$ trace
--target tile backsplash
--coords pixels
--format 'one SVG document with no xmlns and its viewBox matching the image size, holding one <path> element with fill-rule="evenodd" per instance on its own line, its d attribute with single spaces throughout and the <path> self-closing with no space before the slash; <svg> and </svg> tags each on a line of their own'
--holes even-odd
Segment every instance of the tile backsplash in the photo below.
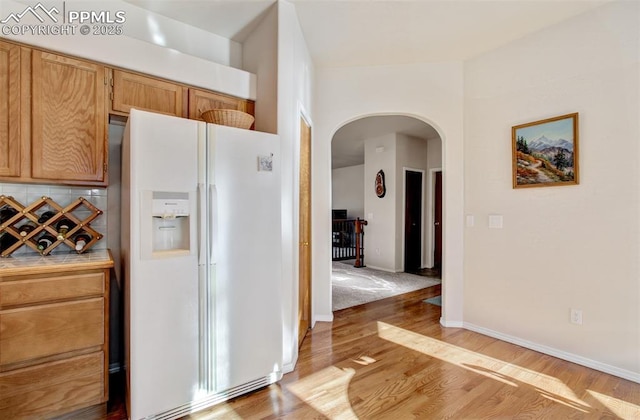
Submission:
<svg viewBox="0 0 640 420">
<path fill-rule="evenodd" d="M 91 188 L 41 185 L 37 184 L 22 184 L 0 183 L 0 194 L 7 196 L 11 196 L 22 205 L 27 206 L 37 200 L 44 196 L 49 197 L 61 206 L 66 207 L 79 197 L 83 197 L 103 212 L 100 216 L 90 222 L 91 227 L 102 234 L 103 238 L 96 243 L 92 249 L 107 249 L 107 222 L 108 218 L 107 211 L 107 188 Z M 22 246 L 12 254 L 14 255 L 37 254 L 33 250 L 26 246 Z M 72 213 L 79 218 L 83 219 L 91 213 L 87 210 L 83 210 L 82 206 L 77 210 Z M 67 253 L 71 251 L 68 247 L 62 245 L 55 248 L 51 254 Z"/>
</svg>

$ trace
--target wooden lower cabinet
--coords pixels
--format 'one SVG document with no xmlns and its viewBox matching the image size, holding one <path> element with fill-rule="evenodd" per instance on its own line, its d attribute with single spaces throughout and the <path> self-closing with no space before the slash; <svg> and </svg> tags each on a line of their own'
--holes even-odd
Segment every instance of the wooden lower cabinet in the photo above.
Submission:
<svg viewBox="0 0 640 420">
<path fill-rule="evenodd" d="M 62 414 L 106 401 L 105 378 L 106 373 L 103 368 L 105 354 L 101 351 L 53 362 L 41 364 L 21 369 L 0 373 L 0 418 L 11 419 L 51 417 Z"/>
<path fill-rule="evenodd" d="M 109 253 L 109 261 L 102 263 L 106 267 L 90 268 L 78 263 L 69 269 L 59 266 L 52 270 L 36 269 L 27 274 L 13 272 L 5 275 L 0 267 L 0 419 L 49 418 L 104 403 L 108 400 L 108 345 L 109 269 L 113 263 Z"/>
</svg>

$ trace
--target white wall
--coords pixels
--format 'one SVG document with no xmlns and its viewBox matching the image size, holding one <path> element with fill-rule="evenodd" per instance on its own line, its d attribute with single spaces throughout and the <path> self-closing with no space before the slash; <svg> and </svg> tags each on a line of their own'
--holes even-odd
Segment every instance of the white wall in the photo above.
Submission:
<svg viewBox="0 0 640 420">
<path fill-rule="evenodd" d="M 438 169 L 442 167 L 442 143 L 441 139 L 437 138 L 438 139 L 427 139 L 427 158 L 428 162 L 427 165 L 429 169 Z"/>
<path fill-rule="evenodd" d="M 209 61 L 236 68 L 242 68 L 242 44 L 195 27 L 190 26 L 159 14 L 153 13 L 127 2 L 119 0 L 64 0 L 64 6 L 62 0 L 46 0 L 41 2 L 47 7 L 56 7 L 60 14 L 58 23 L 62 23 L 62 12 L 81 11 L 109 12 L 111 19 L 115 18 L 115 12 L 123 12 L 125 21 L 122 25 L 123 35 L 129 38 L 168 48 Z M 33 6 L 39 2 L 24 0 L 3 0 L 0 19 L 4 19 L 9 13 L 20 13 L 28 6 Z M 110 35 L 100 36 L 91 34 L 87 35 L 76 34 L 76 38 L 115 38 L 119 35 Z M 19 23 L 41 24 L 34 17 L 26 15 Z M 45 18 L 44 25 L 54 23 Z M 53 36 L 60 40 L 67 36 Z M 36 38 L 43 37 L 39 34 Z M 8 25 L 14 24 L 10 21 Z"/>
<path fill-rule="evenodd" d="M 283 328 L 284 350 L 284 371 L 292 370 L 297 359 L 297 343 L 298 323 L 297 318 L 298 300 L 298 206 L 300 123 L 300 113 L 305 114 L 312 128 L 312 173 L 317 163 L 318 140 L 315 133 L 312 104 L 313 84 L 313 65 L 297 17 L 294 6 L 285 0 L 277 3 L 279 28 L 278 33 L 278 133 L 281 139 L 282 169 L 282 178 L 283 274 L 282 284 L 284 324 Z M 315 222 L 316 214 L 312 214 L 312 251 L 318 234 Z M 315 192 L 318 188 L 318 178 L 313 173 L 312 200 L 315 200 Z M 316 293 L 316 273 L 312 273 L 312 294 Z M 312 324 L 317 320 L 316 311 L 312 302 Z M 329 176 L 322 181 L 329 183 Z M 329 224 L 328 236 L 331 228 Z"/>
<path fill-rule="evenodd" d="M 313 269 L 314 293 L 314 312 L 317 317 L 331 319 L 331 196 L 330 191 L 331 163 L 331 140 L 335 132 L 344 124 L 365 116 L 402 114 L 415 117 L 435 127 L 443 139 L 444 161 L 444 214 L 443 325 L 462 326 L 462 256 L 463 182 L 463 73 L 462 62 L 443 63 L 434 63 L 364 67 L 323 68 L 316 70 L 316 91 L 320 93 L 316 98 L 314 113 L 316 119 L 314 137 L 316 146 L 313 171 L 314 183 Z"/>
<path fill-rule="evenodd" d="M 364 165 L 356 165 L 354 166 L 332 169 L 332 209 L 348 209 L 348 218 L 364 218 L 365 213 L 364 208 L 364 190 L 365 186 L 364 171 Z"/>
<path fill-rule="evenodd" d="M 104 36 L 92 35 L 81 35 L 78 30 L 75 35 L 9 35 L 0 37 L 59 52 L 84 58 L 118 67 L 133 70 L 163 78 L 248 99 L 256 99 L 256 76 L 243 70 L 231 67 L 240 63 L 241 55 L 240 46 L 230 41 L 212 34 L 207 34 L 198 29 L 141 9 L 121 1 L 103 1 L 87 2 L 68 0 L 65 4 L 66 10 L 105 10 L 110 11 L 125 10 L 127 19 L 123 25 L 125 30 L 123 35 Z M 31 2 L 8 0 L 2 0 L 2 12 L 21 12 Z M 155 41 L 149 33 L 153 24 L 157 25 L 155 31 L 160 35 Z"/>
<path fill-rule="evenodd" d="M 368 224 L 365 228 L 364 242 L 365 252 L 365 264 L 369 267 L 392 272 L 395 272 L 396 250 L 396 198 L 398 192 L 396 186 L 396 134 L 392 133 L 378 137 L 364 140 L 364 147 L 365 162 L 364 167 L 364 210 Z M 386 192 L 383 198 L 378 197 L 375 191 L 375 180 L 377 174 L 381 169 L 385 175 Z"/>
<path fill-rule="evenodd" d="M 414 138 L 401 134 L 393 133 L 365 140 L 364 189 L 364 214 L 368 224 L 365 229 L 366 266 L 390 272 L 399 272 L 404 270 L 404 215 L 405 169 L 424 171 L 425 178 L 423 196 L 427 193 L 426 173 L 427 163 L 427 142 L 422 139 Z M 374 187 L 376 174 L 382 169 L 385 174 L 386 193 L 383 198 L 377 197 Z M 341 187 L 334 184 L 334 190 Z"/>
<path fill-rule="evenodd" d="M 465 230 L 465 301 L 464 310 L 465 326 L 503 337 L 524 341 L 548 351 L 636 381 L 640 381 L 640 217 L 640 152 L 638 140 L 640 136 L 640 2 L 613 2 L 470 61 L 465 65 L 465 213 L 475 215 L 476 226 Z M 580 185 L 549 188 L 511 189 L 511 126 L 571 112 L 579 112 Z M 504 215 L 504 229 L 487 229 L 488 214 Z M 582 309 L 585 323 L 580 326 L 569 323 L 569 308 Z"/>
<path fill-rule="evenodd" d="M 423 185 L 423 189 L 422 193 L 423 197 L 421 214 L 425 214 L 426 197 L 428 193 L 427 184 L 427 142 L 423 139 L 415 138 L 400 134 L 396 134 L 396 187 L 397 191 L 396 200 L 396 228 L 395 247 L 396 251 L 394 272 L 404 271 L 404 257 L 406 250 L 404 249 L 405 231 L 405 202 L 406 198 L 405 193 L 406 186 L 405 179 L 405 170 L 414 170 L 422 173 Z M 425 219 L 423 216 L 422 223 L 423 232 L 422 235 L 422 253 L 424 253 L 425 231 Z"/>
<path fill-rule="evenodd" d="M 257 76 L 256 84 L 255 125 L 255 130 L 271 133 L 277 133 L 278 111 L 277 103 L 278 75 L 278 8 L 274 5 L 270 9 L 257 28 L 248 36 L 243 45 L 243 57 L 244 69 Z"/>
</svg>

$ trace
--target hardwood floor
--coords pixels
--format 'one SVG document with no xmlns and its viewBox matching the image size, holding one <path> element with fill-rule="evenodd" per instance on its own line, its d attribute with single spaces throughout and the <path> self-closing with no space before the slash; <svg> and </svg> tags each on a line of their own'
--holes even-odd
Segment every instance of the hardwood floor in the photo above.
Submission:
<svg viewBox="0 0 640 420">
<path fill-rule="evenodd" d="M 226 419 L 399 419 L 491 419 L 640 418 L 640 385 L 530 350 L 462 329 L 442 328 L 439 323 L 440 307 L 424 303 L 424 299 L 440 294 L 440 285 L 336 312 L 333 323 L 318 323 L 303 342 L 295 371 L 287 374 L 279 383 L 186 417 L 191 420 Z"/>
</svg>

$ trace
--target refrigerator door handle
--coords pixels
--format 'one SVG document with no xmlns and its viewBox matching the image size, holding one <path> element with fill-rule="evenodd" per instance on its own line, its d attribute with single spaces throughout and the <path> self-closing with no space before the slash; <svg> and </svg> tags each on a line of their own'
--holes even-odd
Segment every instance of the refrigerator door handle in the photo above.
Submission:
<svg viewBox="0 0 640 420">
<path fill-rule="evenodd" d="M 206 207 L 206 199 L 204 195 L 206 191 L 203 183 L 198 183 L 197 190 L 197 198 L 199 210 L 198 213 L 198 227 L 199 225 L 198 234 L 198 245 L 199 265 L 206 265 L 207 245 L 207 239 L 206 235 L 202 231 L 202 227 L 205 226 L 205 221 L 207 216 Z"/>
<path fill-rule="evenodd" d="M 211 216 L 211 220 L 209 226 L 209 240 L 211 245 L 210 254 L 210 263 L 215 265 L 216 261 L 218 241 L 217 235 L 218 231 L 218 194 L 216 185 L 210 185 L 209 190 L 209 213 Z"/>
</svg>

